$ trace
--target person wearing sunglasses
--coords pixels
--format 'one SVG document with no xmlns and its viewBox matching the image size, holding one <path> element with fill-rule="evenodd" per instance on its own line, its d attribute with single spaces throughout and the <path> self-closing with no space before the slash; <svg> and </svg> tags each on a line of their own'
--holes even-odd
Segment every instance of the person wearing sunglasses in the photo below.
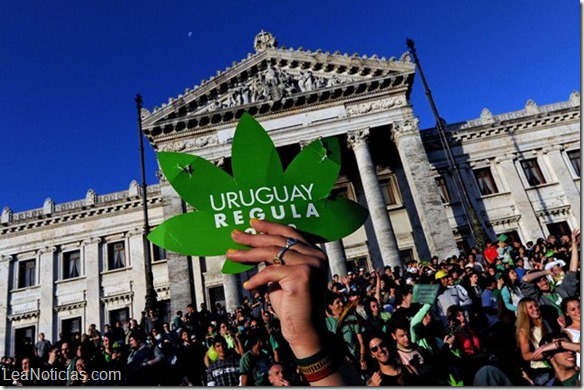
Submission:
<svg viewBox="0 0 584 390">
<path fill-rule="evenodd" d="M 375 362 L 376 367 L 371 376 L 367 382 L 367 386 L 413 386 L 422 384 L 415 368 L 411 366 L 407 367 L 400 364 L 395 363 L 395 358 L 391 356 L 388 346 L 382 337 L 378 336 L 373 336 L 368 344 L 371 356 Z"/>
</svg>

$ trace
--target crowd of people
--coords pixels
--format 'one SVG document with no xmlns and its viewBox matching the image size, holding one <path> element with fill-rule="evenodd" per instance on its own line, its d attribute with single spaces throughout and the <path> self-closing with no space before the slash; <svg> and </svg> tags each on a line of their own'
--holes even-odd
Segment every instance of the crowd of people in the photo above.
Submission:
<svg viewBox="0 0 584 390">
<path fill-rule="evenodd" d="M 231 250 L 226 254 L 232 261 L 268 265 L 242 285 L 250 294 L 234 312 L 228 312 L 219 304 L 209 310 L 203 302 L 199 308 L 189 305 L 167 322 L 160 322 L 155 311 L 150 311 L 139 321 L 134 319 L 105 326 L 101 332 L 92 324 L 85 333 L 51 344 L 41 333 L 32 354 L 17 360 L 3 356 L 1 366 L 6 372 L 31 369 L 67 371 L 66 378 L 32 379 L 5 381 L 1 385 L 191 385 L 195 386 L 396 385 L 432 386 L 457 385 L 576 385 L 580 383 L 580 340 L 579 229 L 559 239 L 553 236 L 524 245 L 517 241 L 509 245 L 504 234 L 485 246 L 445 259 L 433 258 L 427 261 L 410 261 L 404 266 L 369 271 L 359 266 L 344 275 L 334 275 L 329 279 L 326 255 L 291 227 L 253 219 L 252 225 L 261 235 L 233 231 L 233 241 L 249 246 L 251 250 Z M 436 285 L 436 295 L 432 302 L 415 302 L 416 285 Z M 119 376 L 94 378 L 89 372 L 121 372 Z"/>
</svg>

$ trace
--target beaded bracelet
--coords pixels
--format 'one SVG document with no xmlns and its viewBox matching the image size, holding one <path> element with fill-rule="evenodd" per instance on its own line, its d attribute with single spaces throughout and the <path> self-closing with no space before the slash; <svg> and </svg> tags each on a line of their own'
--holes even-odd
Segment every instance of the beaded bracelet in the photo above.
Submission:
<svg viewBox="0 0 584 390">
<path fill-rule="evenodd" d="M 325 378 L 334 373 L 340 363 L 336 357 L 331 353 L 328 348 L 323 348 L 322 350 L 311 356 L 301 359 L 296 359 L 300 372 L 308 382 L 314 382 Z"/>
</svg>

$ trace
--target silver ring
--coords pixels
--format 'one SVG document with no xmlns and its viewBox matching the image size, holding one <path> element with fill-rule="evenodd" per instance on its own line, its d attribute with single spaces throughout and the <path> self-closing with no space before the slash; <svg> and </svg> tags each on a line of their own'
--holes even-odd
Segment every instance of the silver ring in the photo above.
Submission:
<svg viewBox="0 0 584 390">
<path fill-rule="evenodd" d="M 294 238 L 289 237 L 288 236 L 286 240 L 286 244 L 285 248 L 288 249 L 292 247 L 294 245 L 298 243 L 298 240 Z"/>
</svg>

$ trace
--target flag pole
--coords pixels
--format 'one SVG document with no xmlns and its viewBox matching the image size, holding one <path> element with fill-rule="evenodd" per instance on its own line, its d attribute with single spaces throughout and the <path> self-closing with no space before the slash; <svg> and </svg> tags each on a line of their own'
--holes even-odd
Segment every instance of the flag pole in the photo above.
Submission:
<svg viewBox="0 0 584 390">
<path fill-rule="evenodd" d="M 485 244 L 489 237 L 483 225 L 479 219 L 476 211 L 473 205 L 459 170 L 459 168 L 451 149 L 446 134 L 444 123 L 439 114 L 430 90 L 427 83 L 419 60 L 417 54 L 414 41 L 408 37 L 406 43 L 412 55 L 423 85 L 436 122 L 436 128 L 438 131 L 440 140 L 447 159 L 449 170 L 454 178 L 455 186 L 461 200 L 461 204 L 474 241 L 474 245 L 480 249 L 484 248 Z"/>
<path fill-rule="evenodd" d="M 143 240 L 144 258 L 144 263 L 146 279 L 145 312 L 148 314 L 150 310 L 156 311 L 157 307 L 157 295 L 154 288 L 152 266 L 151 262 L 152 258 L 150 248 L 150 244 L 146 237 L 150 234 L 150 229 L 148 215 L 147 190 L 145 167 L 144 146 L 143 142 L 142 119 L 141 114 L 143 101 L 141 95 L 137 93 L 135 100 L 137 111 L 139 146 L 141 173 L 141 192 L 143 211 L 143 223 L 144 221 L 142 240 Z"/>
</svg>

